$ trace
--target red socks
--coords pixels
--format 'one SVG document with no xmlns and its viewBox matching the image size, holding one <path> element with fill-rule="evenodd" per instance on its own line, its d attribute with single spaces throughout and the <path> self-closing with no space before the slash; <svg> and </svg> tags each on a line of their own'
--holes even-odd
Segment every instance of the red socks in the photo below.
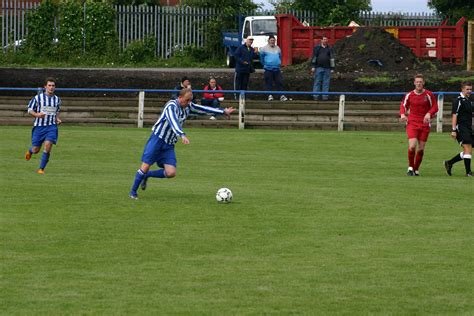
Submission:
<svg viewBox="0 0 474 316">
<path fill-rule="evenodd" d="M 423 159 L 424 151 L 425 150 L 419 150 L 416 154 L 414 169 L 415 171 L 419 170 L 419 168 Z"/>
<path fill-rule="evenodd" d="M 416 154 L 415 150 L 412 150 L 408 149 L 408 157 L 409 167 L 412 167 L 415 171 L 416 169 L 414 168 L 415 164 L 415 154 Z"/>
</svg>

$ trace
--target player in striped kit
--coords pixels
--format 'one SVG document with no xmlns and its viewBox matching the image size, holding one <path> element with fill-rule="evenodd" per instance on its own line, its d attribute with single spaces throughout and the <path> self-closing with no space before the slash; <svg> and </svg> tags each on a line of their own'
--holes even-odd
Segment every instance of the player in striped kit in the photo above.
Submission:
<svg viewBox="0 0 474 316">
<path fill-rule="evenodd" d="M 408 176 L 419 176 L 419 170 L 424 154 L 424 149 L 430 132 L 431 120 L 438 111 L 437 100 L 431 91 L 424 89 L 425 82 L 423 75 L 417 74 L 414 78 L 414 83 L 415 89 L 407 94 L 403 99 L 400 106 L 400 121 L 407 122 L 406 131 L 408 138 L 408 157 L 409 165 L 407 173 Z"/>
<path fill-rule="evenodd" d="M 25 152 L 25 158 L 28 162 L 31 159 L 32 155 L 38 153 L 44 142 L 43 151 L 38 171 L 37 169 L 37 174 L 44 174 L 44 170 L 49 160 L 49 159 L 53 144 L 56 144 L 58 137 L 58 125 L 61 124 L 61 120 L 59 116 L 61 101 L 59 97 L 54 94 L 56 86 L 55 79 L 49 77 L 45 81 L 44 92 L 37 95 L 31 99 L 28 105 L 28 113 L 35 118 L 32 131 L 32 146 Z"/>
<path fill-rule="evenodd" d="M 157 178 L 172 178 L 176 176 L 176 167 L 177 163 L 174 148 L 175 143 L 181 138 L 183 144 L 189 144 L 190 141 L 182 129 L 182 125 L 190 113 L 203 115 L 208 114 L 214 115 L 218 114 L 222 114 L 229 118 L 234 109 L 231 107 L 224 109 L 198 105 L 191 102 L 193 98 L 192 90 L 188 88 L 184 88 L 180 92 L 178 97 L 167 102 L 160 117 L 152 128 L 152 132 L 145 146 L 142 158 L 142 163 L 140 168 L 136 173 L 129 197 L 133 199 L 138 199 L 137 191 L 140 184 L 143 191 L 147 186 L 147 181 L 150 177 Z M 161 168 L 157 170 L 148 170 L 155 162 Z"/>
<path fill-rule="evenodd" d="M 450 160 L 443 161 L 447 173 L 450 177 L 452 174 L 452 168 L 454 164 L 460 161 L 464 161 L 466 176 L 471 177 L 473 176 L 471 168 L 472 152 L 472 146 L 474 138 L 473 129 L 472 130 L 474 107 L 474 102 L 471 97 L 472 93 L 472 82 L 461 82 L 461 94 L 453 101 L 452 108 L 452 128 L 451 137 L 457 140 L 463 148 L 462 152 L 456 155 Z"/>
</svg>

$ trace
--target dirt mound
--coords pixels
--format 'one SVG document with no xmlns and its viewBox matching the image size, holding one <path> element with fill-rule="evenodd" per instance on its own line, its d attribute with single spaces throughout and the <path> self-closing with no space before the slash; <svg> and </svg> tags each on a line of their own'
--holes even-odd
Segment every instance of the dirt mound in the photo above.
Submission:
<svg viewBox="0 0 474 316">
<path fill-rule="evenodd" d="M 368 72 L 378 71 L 387 72 L 394 72 L 412 70 L 430 70 L 425 68 L 430 66 L 430 62 L 421 62 L 412 51 L 411 49 L 401 43 L 391 34 L 381 28 L 369 27 L 361 27 L 349 37 L 340 40 L 333 46 L 336 57 L 336 70 L 339 72 L 355 72 L 353 71 Z"/>
</svg>

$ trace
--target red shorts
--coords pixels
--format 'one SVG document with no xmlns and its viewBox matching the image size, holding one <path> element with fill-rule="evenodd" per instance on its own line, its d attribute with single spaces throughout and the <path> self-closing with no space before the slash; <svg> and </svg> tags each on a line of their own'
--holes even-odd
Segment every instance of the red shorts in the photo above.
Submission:
<svg viewBox="0 0 474 316">
<path fill-rule="evenodd" d="M 429 124 L 425 124 L 421 122 L 408 122 L 406 129 L 408 139 L 412 139 L 415 138 L 419 141 L 427 142 L 430 131 L 430 126 Z"/>
</svg>

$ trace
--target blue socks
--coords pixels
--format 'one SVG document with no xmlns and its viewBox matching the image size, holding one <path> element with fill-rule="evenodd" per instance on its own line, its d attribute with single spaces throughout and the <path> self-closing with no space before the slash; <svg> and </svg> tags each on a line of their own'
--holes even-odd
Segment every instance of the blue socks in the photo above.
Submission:
<svg viewBox="0 0 474 316">
<path fill-rule="evenodd" d="M 40 164 L 39 169 L 45 169 L 46 166 L 49 160 L 50 154 L 50 153 L 43 152 Z M 31 149 L 30 147 L 30 151 L 31 153 Z"/>
<path fill-rule="evenodd" d="M 145 177 L 145 173 L 140 169 L 138 169 L 138 171 L 136 173 L 133 185 L 132 184 L 131 193 L 133 193 L 135 196 L 136 194 L 136 192 L 140 184 L 143 180 Z"/>
<path fill-rule="evenodd" d="M 148 173 L 146 175 L 147 179 L 148 177 L 161 178 L 166 178 L 166 174 L 164 169 L 160 169 L 156 170 L 148 171 Z"/>
<path fill-rule="evenodd" d="M 141 169 L 138 169 L 135 176 L 134 182 L 131 189 L 131 194 L 136 196 L 137 194 L 138 187 L 140 186 L 141 182 L 150 177 L 157 178 L 166 178 L 166 174 L 164 169 L 153 170 L 149 171 L 145 174 Z"/>
</svg>

